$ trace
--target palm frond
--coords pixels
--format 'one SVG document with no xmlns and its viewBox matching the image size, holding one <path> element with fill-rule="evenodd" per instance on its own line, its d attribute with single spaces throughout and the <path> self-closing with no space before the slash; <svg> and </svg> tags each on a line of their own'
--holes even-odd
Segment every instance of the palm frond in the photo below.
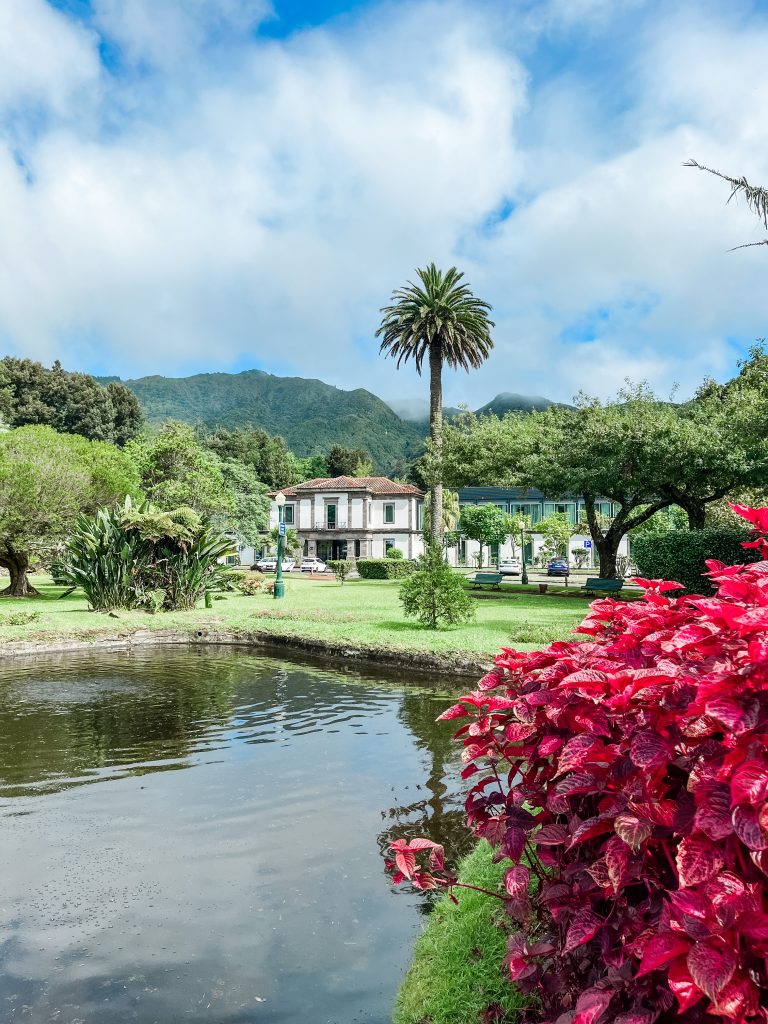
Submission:
<svg viewBox="0 0 768 1024">
<path fill-rule="evenodd" d="M 683 166 L 697 168 L 720 178 L 730 185 L 731 191 L 727 201 L 728 203 L 736 196 L 741 196 L 746 202 L 748 207 L 762 222 L 768 230 L 768 189 L 764 187 L 750 184 L 745 177 L 735 178 L 717 170 L 698 163 L 695 159 L 690 159 L 684 162 Z M 737 249 L 768 244 L 768 239 L 757 242 L 747 243 L 733 248 Z"/>
</svg>

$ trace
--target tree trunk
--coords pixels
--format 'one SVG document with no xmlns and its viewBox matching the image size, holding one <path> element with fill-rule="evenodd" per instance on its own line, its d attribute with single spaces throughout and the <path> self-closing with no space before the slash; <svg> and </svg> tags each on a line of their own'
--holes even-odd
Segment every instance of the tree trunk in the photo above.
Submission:
<svg viewBox="0 0 768 1024">
<path fill-rule="evenodd" d="M 0 596 L 18 597 L 37 596 L 39 592 L 35 589 L 29 581 L 27 575 L 29 567 L 29 559 L 27 554 L 23 552 L 18 552 L 7 547 L 0 556 L 0 566 L 7 569 L 10 574 L 10 583 L 9 587 L 0 592 Z"/>
<path fill-rule="evenodd" d="M 622 513 L 619 514 L 605 534 L 600 527 L 593 496 L 584 494 L 585 510 L 591 536 L 599 557 L 599 579 L 617 579 L 617 568 L 616 563 L 619 545 L 624 533 L 622 526 Z"/>
<path fill-rule="evenodd" d="M 431 498 L 430 532 L 432 541 L 442 545 L 443 537 L 443 510 L 442 455 L 443 422 L 442 411 L 442 352 L 439 342 L 431 342 L 429 353 L 430 379 L 430 433 L 435 459 L 435 479 L 430 488 Z"/>
</svg>

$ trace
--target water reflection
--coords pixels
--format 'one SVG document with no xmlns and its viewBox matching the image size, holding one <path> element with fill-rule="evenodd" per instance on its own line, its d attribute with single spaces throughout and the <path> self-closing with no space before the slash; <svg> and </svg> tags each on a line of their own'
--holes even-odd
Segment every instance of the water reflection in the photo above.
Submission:
<svg viewBox="0 0 768 1024">
<path fill-rule="evenodd" d="M 393 834 L 426 834 L 454 849 L 464 839 L 457 760 L 450 723 L 434 723 L 447 698 L 444 691 L 404 687 L 382 676 L 272 659 L 242 651 L 170 650 L 16 662 L 0 679 L 0 874 L 0 1020 L 31 1022 L 204 1021 L 387 1021 L 423 904 L 410 895 L 392 892 L 383 879 L 378 851 Z"/>
</svg>

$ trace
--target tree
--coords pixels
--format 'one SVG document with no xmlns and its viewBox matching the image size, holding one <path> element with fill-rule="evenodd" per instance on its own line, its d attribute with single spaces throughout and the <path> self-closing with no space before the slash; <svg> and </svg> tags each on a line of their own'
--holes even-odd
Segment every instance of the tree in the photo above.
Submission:
<svg viewBox="0 0 768 1024">
<path fill-rule="evenodd" d="M 334 478 L 340 476 L 357 477 L 373 475 L 374 468 L 369 453 L 364 449 L 348 449 L 340 445 L 336 445 L 331 448 L 326 457 L 327 471 L 329 477 Z"/>
<path fill-rule="evenodd" d="M 550 558 L 559 557 L 568 557 L 568 542 L 575 531 L 567 516 L 563 513 L 554 513 L 539 521 L 536 526 L 536 531 L 544 536 L 543 552 Z"/>
<path fill-rule="evenodd" d="M 221 462 L 221 470 L 226 487 L 232 498 L 233 505 L 230 519 L 233 530 L 241 543 L 257 545 L 261 536 L 268 526 L 270 504 L 266 486 L 255 479 L 248 467 L 241 462 L 233 461 Z"/>
<path fill-rule="evenodd" d="M 442 548 L 436 541 L 430 541 L 419 561 L 417 570 L 404 580 L 400 588 L 400 599 L 406 616 L 415 617 L 429 629 L 437 629 L 440 624 L 457 625 L 470 621 L 475 616 L 475 606 L 459 575 L 455 573 L 445 561 Z"/>
<path fill-rule="evenodd" d="M 289 555 L 299 554 L 303 548 L 303 544 L 296 530 L 292 529 L 286 529 L 286 533 L 283 537 L 283 550 L 284 554 Z M 271 546 L 277 549 L 279 538 L 279 528 L 276 526 L 270 530 L 268 536 Z"/>
<path fill-rule="evenodd" d="M 211 451 L 201 444 L 193 427 L 174 421 L 167 421 L 157 435 L 137 437 L 125 447 L 139 470 L 143 489 L 148 499 L 163 508 L 191 507 L 202 516 L 231 518 L 234 511 L 234 500 L 226 485 L 220 459 Z"/>
<path fill-rule="evenodd" d="M 476 540 L 480 543 L 480 567 L 483 563 L 483 546 L 501 545 L 515 528 L 513 518 L 493 504 L 481 504 L 479 505 L 465 505 L 461 510 L 459 518 L 459 529 L 466 537 Z"/>
<path fill-rule="evenodd" d="M 432 497 L 430 526 L 432 538 L 441 546 L 443 533 L 442 509 L 443 481 L 441 460 L 443 428 L 442 405 L 442 368 L 446 363 L 453 368 L 478 368 L 488 356 L 493 345 L 489 329 L 495 325 L 487 318 L 492 306 L 473 295 L 468 284 L 460 284 L 463 274 L 453 267 L 443 274 L 433 262 L 425 269 L 416 269 L 420 285 L 409 282 L 406 287 L 393 291 L 393 305 L 382 308 L 383 318 L 375 336 L 382 338 L 380 349 L 395 358 L 398 366 L 413 359 L 417 372 L 421 374 L 424 358 L 428 358 L 430 374 L 430 436 L 434 461 L 430 488 Z"/>
<path fill-rule="evenodd" d="M 443 497 L 442 521 L 444 533 L 449 534 L 455 531 L 459 519 L 460 511 L 458 494 L 451 490 L 443 490 Z M 431 519 L 431 494 L 427 493 L 424 500 L 423 509 L 423 527 L 425 535 L 429 535 Z"/>
<path fill-rule="evenodd" d="M 10 572 L 10 585 L 4 593 L 17 598 L 37 593 L 28 581 L 27 574 L 32 559 L 52 552 L 55 546 L 66 538 L 79 514 L 93 512 L 96 508 L 140 493 L 139 477 L 130 459 L 113 445 L 59 433 L 47 426 L 26 426 L 0 435 L 0 565 Z"/>
<path fill-rule="evenodd" d="M 728 202 L 736 196 L 740 196 L 744 198 L 750 210 L 757 215 L 764 227 L 768 230 L 768 189 L 750 184 L 745 177 L 735 178 L 716 170 L 700 164 L 694 159 L 684 162 L 684 166 L 696 168 L 719 177 L 729 184 L 731 191 Z M 735 248 L 751 247 L 758 245 L 768 245 L 768 238 L 758 242 L 748 243 Z"/>
<path fill-rule="evenodd" d="M 59 432 L 79 434 L 93 440 L 111 441 L 122 446 L 136 434 L 141 424 L 141 411 L 135 395 L 120 382 L 110 382 L 105 388 L 89 374 L 66 372 L 57 360 L 51 370 L 32 360 L 6 357 L 0 361 L 3 396 L 0 403 L 3 416 L 11 426 L 39 424 L 51 426 Z"/>
<path fill-rule="evenodd" d="M 248 467 L 256 480 L 264 484 L 271 490 L 277 490 L 298 483 L 307 478 L 303 462 L 288 449 L 283 438 L 270 436 L 264 429 L 248 428 L 229 430 L 220 428 L 211 433 L 202 435 L 200 439 L 203 446 L 213 452 L 223 461 L 237 461 Z"/>
</svg>

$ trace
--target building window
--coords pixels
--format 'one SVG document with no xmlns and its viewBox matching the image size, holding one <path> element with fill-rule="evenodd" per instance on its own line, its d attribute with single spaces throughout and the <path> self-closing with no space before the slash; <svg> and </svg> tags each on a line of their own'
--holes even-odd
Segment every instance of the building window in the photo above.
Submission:
<svg viewBox="0 0 768 1024">
<path fill-rule="evenodd" d="M 395 518 L 395 505 L 392 503 L 384 503 L 384 524 L 394 524 Z"/>
<path fill-rule="evenodd" d="M 326 507 L 326 524 L 328 528 L 335 528 L 337 519 L 336 517 L 337 507 L 335 504 L 328 504 Z"/>
<path fill-rule="evenodd" d="M 385 557 L 391 549 L 395 547 L 395 539 L 384 539 L 384 551 Z"/>
<path fill-rule="evenodd" d="M 354 541 L 354 557 L 359 559 L 361 552 L 361 541 L 358 539 Z"/>
<path fill-rule="evenodd" d="M 240 564 L 240 560 L 238 555 L 227 555 L 226 558 L 226 565 L 231 566 L 238 565 Z"/>
<path fill-rule="evenodd" d="M 544 516 L 549 516 L 556 513 L 565 514 L 571 524 L 575 524 L 576 520 L 576 506 L 575 502 L 564 502 L 560 503 L 554 502 L 544 502 Z"/>
<path fill-rule="evenodd" d="M 295 523 L 294 514 L 294 505 L 290 504 L 285 504 L 283 512 L 283 521 L 287 524 L 291 525 Z"/>
<path fill-rule="evenodd" d="M 420 532 L 423 528 L 424 524 L 424 506 L 422 502 L 417 503 L 417 528 Z"/>
<path fill-rule="evenodd" d="M 541 507 L 539 503 L 529 502 L 531 503 L 522 503 L 511 505 L 511 511 L 514 516 L 526 516 L 529 518 L 531 525 L 539 522 L 541 518 Z"/>
</svg>

